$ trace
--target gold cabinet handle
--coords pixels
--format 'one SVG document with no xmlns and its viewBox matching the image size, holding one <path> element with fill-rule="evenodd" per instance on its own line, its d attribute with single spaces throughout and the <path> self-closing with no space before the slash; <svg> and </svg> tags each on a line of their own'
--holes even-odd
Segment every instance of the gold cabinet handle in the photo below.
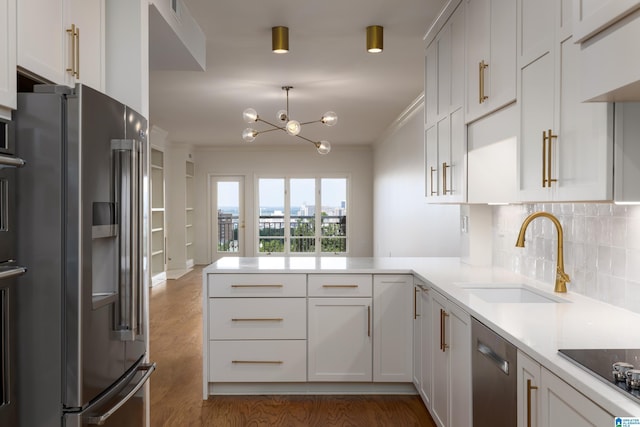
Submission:
<svg viewBox="0 0 640 427">
<path fill-rule="evenodd" d="M 80 40 L 79 27 L 76 27 L 75 36 L 76 40 L 75 47 L 76 52 L 75 53 L 75 75 L 79 80 L 80 74 Z"/>
<path fill-rule="evenodd" d="M 527 379 L 527 427 L 531 427 L 531 398 L 531 394 L 532 390 L 536 390 L 539 388 L 536 386 L 532 386 L 531 383 L 531 379 Z"/>
<path fill-rule="evenodd" d="M 490 65 L 483 60 L 479 63 L 479 103 L 481 104 L 489 98 L 485 94 L 485 70 Z"/>
<path fill-rule="evenodd" d="M 322 285 L 323 288 L 357 288 L 360 286 L 358 285 Z"/>
<path fill-rule="evenodd" d="M 267 360 L 232 360 L 232 364 L 283 364 L 284 362 L 279 360 L 275 360 L 271 361 Z"/>
<path fill-rule="evenodd" d="M 66 33 L 71 37 L 71 54 L 70 67 L 67 68 L 66 71 L 71 73 L 72 76 L 75 76 L 76 56 L 77 50 L 76 43 L 77 39 L 76 34 L 76 28 L 75 24 L 71 24 L 71 28 L 66 29 Z"/>
<path fill-rule="evenodd" d="M 371 307 L 369 304 L 367 307 L 367 328 L 368 326 L 367 332 L 367 336 L 370 337 L 371 335 Z"/>
<path fill-rule="evenodd" d="M 420 290 L 418 287 L 415 287 L 414 290 L 414 296 L 413 294 L 414 302 L 414 320 L 416 320 L 419 315 L 417 312 L 417 295 Z"/>
<path fill-rule="evenodd" d="M 446 342 L 445 334 L 446 330 L 445 329 L 445 325 L 446 317 L 449 317 L 448 313 L 442 309 L 440 309 L 440 350 L 444 352 L 446 351 L 446 350 L 449 346 Z"/>
<path fill-rule="evenodd" d="M 283 318 L 232 318 L 231 321 L 234 322 L 280 322 L 284 320 Z"/>
<path fill-rule="evenodd" d="M 449 194 L 453 192 L 451 189 L 447 189 L 447 169 L 452 167 L 445 162 L 443 162 L 442 167 L 443 171 L 442 176 L 443 174 L 443 193 L 444 195 Z"/>
<path fill-rule="evenodd" d="M 256 285 L 248 284 L 232 284 L 231 287 L 234 288 L 281 288 L 284 286 L 280 284 L 254 284 Z"/>
<path fill-rule="evenodd" d="M 557 182 L 557 179 L 552 178 L 552 140 L 557 139 L 557 135 L 553 134 L 551 128 L 547 131 L 543 131 L 542 158 L 542 177 L 543 179 L 542 184 L 543 188 L 551 187 L 551 183 Z"/>
<path fill-rule="evenodd" d="M 430 169 L 430 195 L 434 195 L 437 194 L 437 191 L 434 191 L 434 172 L 437 172 L 437 169 L 431 166 Z"/>
</svg>

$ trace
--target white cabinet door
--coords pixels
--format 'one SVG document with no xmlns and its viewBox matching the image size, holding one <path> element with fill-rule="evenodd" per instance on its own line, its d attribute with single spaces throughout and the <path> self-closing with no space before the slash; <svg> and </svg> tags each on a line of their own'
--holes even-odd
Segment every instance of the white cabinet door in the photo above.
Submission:
<svg viewBox="0 0 640 427">
<path fill-rule="evenodd" d="M 520 351 L 517 352 L 517 382 L 518 386 L 517 399 L 518 408 L 517 411 L 517 427 L 537 427 L 542 425 L 539 424 L 540 386 L 541 382 L 540 375 L 540 365 L 535 361 Z"/>
<path fill-rule="evenodd" d="M 434 420 L 439 427 L 450 426 L 449 420 L 450 364 L 449 354 L 446 347 L 450 341 L 449 334 L 450 330 L 447 326 L 449 325 L 447 306 L 448 301 L 438 293 L 433 292 L 432 296 L 431 325 L 432 347 L 432 379 L 433 377 L 432 390 L 431 407 Z"/>
<path fill-rule="evenodd" d="M 425 286 L 419 282 L 415 281 L 413 288 L 413 366 L 413 383 L 417 391 L 420 392 L 421 386 L 421 377 L 422 373 L 421 371 L 422 331 L 422 310 L 421 285 Z"/>
<path fill-rule="evenodd" d="M 433 364 L 432 366 L 434 348 L 432 324 L 433 320 L 432 311 L 433 311 L 431 295 L 430 294 L 431 290 L 426 286 L 421 289 L 420 301 L 421 299 L 421 349 L 420 372 L 421 378 L 419 392 L 426 406 L 430 408 L 432 404 L 433 384 Z"/>
<path fill-rule="evenodd" d="M 11 119 L 11 109 L 15 109 L 17 104 L 16 85 L 16 0 L 0 0 L 0 117 Z"/>
<path fill-rule="evenodd" d="M 578 66 L 579 47 L 573 43 L 570 30 L 571 25 L 569 3 L 532 0 L 520 0 L 522 14 L 520 18 L 519 43 L 519 96 L 521 129 L 519 144 L 519 200 L 524 201 L 566 201 L 611 200 L 613 196 L 613 119 L 611 106 L 579 102 L 579 84 L 581 71 Z"/>
<path fill-rule="evenodd" d="M 413 275 L 375 275 L 373 287 L 373 382 L 411 382 L 413 378 L 413 335 L 412 331 L 414 322 L 416 306 L 414 298 Z"/>
<path fill-rule="evenodd" d="M 103 74 L 104 64 L 104 0 L 19 0 L 18 5 L 18 38 L 17 61 L 19 66 L 32 73 L 56 84 L 65 84 L 71 86 L 78 82 L 86 83 L 98 90 L 103 90 L 104 86 Z"/>
<path fill-rule="evenodd" d="M 543 367 L 541 370 L 541 408 L 540 425 L 551 427 L 564 427 L 568 426 L 577 427 L 598 427 L 612 425 L 614 417 L 559 378 Z"/>
<path fill-rule="evenodd" d="M 438 426 L 457 427 L 471 427 L 472 423 L 471 409 L 472 405 L 471 372 L 471 327 L 469 314 L 437 292 L 431 291 L 431 321 L 432 387 L 431 410 L 434 420 Z"/>
<path fill-rule="evenodd" d="M 426 95 L 425 158 L 425 193 L 429 202 L 466 202 L 466 131 L 464 121 L 464 13 L 464 7 L 460 4 L 440 31 L 427 50 L 425 86 Z M 429 94 L 433 92 L 430 86 L 435 86 L 437 94 L 437 101 L 434 106 Z M 436 69 L 437 78 L 434 84 L 431 70 Z"/>
<path fill-rule="evenodd" d="M 617 21 L 640 7 L 640 0 L 627 0 L 623 1 L 617 0 L 602 0 L 598 1 L 588 0 L 573 0 L 573 25 L 576 41 L 581 42 L 607 28 Z"/>
<path fill-rule="evenodd" d="M 516 28 L 516 3 L 511 0 L 467 0 L 466 22 L 467 60 L 467 96 L 466 121 L 470 122 L 499 108 L 512 102 L 516 99 L 516 48 L 515 42 Z"/>
<path fill-rule="evenodd" d="M 522 352 L 518 350 L 518 397 L 518 427 L 562 427 L 566 426 L 579 427 L 599 427 L 613 424 L 613 416 L 558 377 L 546 369 Z"/>
<path fill-rule="evenodd" d="M 438 115 L 438 44 L 433 41 L 426 50 L 425 55 L 425 125 L 428 127 L 436 123 Z"/>
<path fill-rule="evenodd" d="M 78 61 L 75 78 L 69 83 L 82 83 L 100 91 L 104 91 L 105 83 L 105 68 L 104 64 L 105 54 L 105 7 L 104 0 L 70 0 L 71 5 L 70 10 L 70 22 L 74 24 L 78 30 L 78 45 L 77 49 Z"/>
<path fill-rule="evenodd" d="M 71 47 L 71 35 L 66 32 L 67 17 L 66 0 L 18 0 L 17 11 L 17 29 L 18 33 L 17 60 L 18 66 L 47 80 L 59 84 L 65 84 L 67 77 L 66 69 L 71 67 L 66 54 Z"/>
<path fill-rule="evenodd" d="M 372 322 L 371 298 L 308 298 L 308 381 L 355 381 L 359 382 L 372 380 Z"/>
<path fill-rule="evenodd" d="M 450 383 L 449 404 L 450 411 L 449 418 L 451 427 L 472 427 L 472 390 L 469 378 L 471 378 L 471 320 L 470 315 L 454 304 L 450 302 L 447 309 L 449 325 L 445 325 L 449 328 L 448 346 L 446 350 L 449 354 Z"/>
</svg>

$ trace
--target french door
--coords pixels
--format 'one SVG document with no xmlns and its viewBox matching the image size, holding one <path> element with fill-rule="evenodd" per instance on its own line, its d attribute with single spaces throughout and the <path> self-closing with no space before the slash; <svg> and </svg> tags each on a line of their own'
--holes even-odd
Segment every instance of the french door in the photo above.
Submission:
<svg viewBox="0 0 640 427">
<path fill-rule="evenodd" d="M 210 239 L 212 256 L 211 263 L 222 257 L 233 256 L 241 257 L 245 255 L 244 240 L 245 223 L 244 218 L 244 176 L 210 176 L 211 202 L 211 235 Z"/>
</svg>

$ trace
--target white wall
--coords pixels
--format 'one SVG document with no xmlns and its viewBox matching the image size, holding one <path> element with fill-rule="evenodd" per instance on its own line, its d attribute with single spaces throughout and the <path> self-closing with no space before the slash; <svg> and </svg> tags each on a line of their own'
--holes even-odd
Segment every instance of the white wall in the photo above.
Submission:
<svg viewBox="0 0 640 427">
<path fill-rule="evenodd" d="M 210 223 L 211 219 L 210 206 L 209 176 L 213 174 L 218 175 L 243 176 L 245 181 L 245 211 L 247 251 L 244 256 L 256 256 L 255 247 L 255 228 L 250 225 L 257 223 L 255 204 L 255 180 L 258 175 L 275 175 L 285 176 L 313 174 L 349 174 L 350 181 L 348 213 L 349 241 L 349 256 L 372 256 L 373 237 L 372 151 L 370 147 L 354 147 L 344 148 L 334 145 L 331 152 L 325 156 L 319 155 L 313 147 L 308 144 L 276 147 L 263 147 L 257 141 L 254 145 L 223 148 L 197 148 L 194 153 L 196 176 L 196 203 L 195 208 L 196 264 L 207 264 L 211 262 L 210 247 Z"/>
<path fill-rule="evenodd" d="M 460 256 L 460 235 L 459 228 L 460 208 L 456 205 L 435 205 L 426 203 L 424 193 L 424 110 L 422 102 L 418 102 L 404 112 L 385 135 L 374 144 L 374 180 L 373 184 L 374 200 L 373 208 L 374 216 L 374 256 Z"/>
</svg>

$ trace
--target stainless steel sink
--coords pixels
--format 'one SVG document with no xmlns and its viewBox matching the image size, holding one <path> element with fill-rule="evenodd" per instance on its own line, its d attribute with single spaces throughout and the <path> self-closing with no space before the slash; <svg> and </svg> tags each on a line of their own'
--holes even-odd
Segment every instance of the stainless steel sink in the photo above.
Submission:
<svg viewBox="0 0 640 427">
<path fill-rule="evenodd" d="M 484 283 L 482 284 L 459 284 L 459 286 L 472 294 L 485 301 L 491 303 L 566 303 L 571 301 L 544 292 L 524 284 L 506 284 Z"/>
</svg>

